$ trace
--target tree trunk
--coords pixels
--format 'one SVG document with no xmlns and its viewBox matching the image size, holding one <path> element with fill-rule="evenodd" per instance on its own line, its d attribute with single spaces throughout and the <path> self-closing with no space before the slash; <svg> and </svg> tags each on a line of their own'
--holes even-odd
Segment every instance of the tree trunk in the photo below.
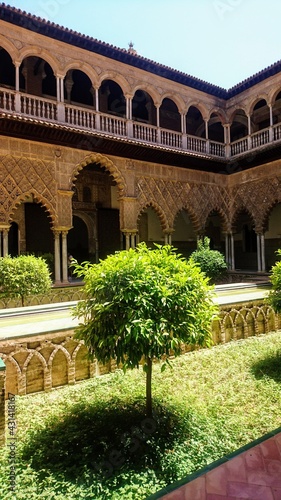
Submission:
<svg viewBox="0 0 281 500">
<path fill-rule="evenodd" d="M 151 418 L 152 416 L 152 393 L 151 389 L 152 373 L 152 360 L 149 358 L 147 358 L 146 363 L 147 363 L 146 382 L 146 413 L 147 417 Z"/>
</svg>

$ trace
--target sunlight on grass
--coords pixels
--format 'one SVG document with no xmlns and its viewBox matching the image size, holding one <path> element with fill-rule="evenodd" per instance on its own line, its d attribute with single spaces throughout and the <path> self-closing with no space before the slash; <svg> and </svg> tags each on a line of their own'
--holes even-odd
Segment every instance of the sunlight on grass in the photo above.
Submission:
<svg viewBox="0 0 281 500">
<path fill-rule="evenodd" d="M 45 393 L 16 398 L 17 412 L 17 494 L 9 492 L 7 446 L 1 456 L 0 478 L 2 499 L 54 499 L 59 500 L 144 499 L 156 491 L 280 426 L 281 404 L 281 333 L 277 332 L 186 354 L 172 361 L 173 370 L 168 369 L 161 374 L 159 365 L 155 364 L 153 370 L 154 419 L 145 418 L 145 374 L 140 370 L 128 371 L 125 376 L 121 371 Z"/>
</svg>

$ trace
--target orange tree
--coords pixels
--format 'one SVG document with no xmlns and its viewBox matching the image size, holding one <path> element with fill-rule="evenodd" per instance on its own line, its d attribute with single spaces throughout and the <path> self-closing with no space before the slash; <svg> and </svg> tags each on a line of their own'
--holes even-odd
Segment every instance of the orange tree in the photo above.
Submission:
<svg viewBox="0 0 281 500">
<path fill-rule="evenodd" d="M 114 358 L 118 365 L 122 365 L 123 369 L 139 367 L 141 361 L 146 372 L 146 411 L 149 417 L 152 413 L 152 403 L 151 388 L 152 366 L 154 360 L 162 360 L 164 368 L 170 354 L 177 356 L 181 353 L 182 344 L 189 344 L 195 346 L 205 346 L 211 343 L 210 323 L 216 311 L 212 298 L 212 287 L 208 285 L 208 280 L 193 261 L 188 261 L 181 256 L 170 246 L 160 246 L 150 249 L 143 243 L 136 248 L 118 252 L 97 264 L 84 263 L 75 267 L 76 275 L 84 278 L 86 299 L 78 304 L 73 314 L 82 321 L 77 328 L 76 337 L 84 340 L 91 356 L 104 364 Z"/>
<path fill-rule="evenodd" d="M 21 256 L 14 257 L 8 256 L 0 258 L 0 296 L 10 298 L 20 298 L 22 307 L 25 305 L 25 300 L 28 296 L 46 293 L 50 290 L 52 282 L 51 281 L 49 269 L 47 263 L 43 258 L 32 255 L 19 255 Z"/>
</svg>

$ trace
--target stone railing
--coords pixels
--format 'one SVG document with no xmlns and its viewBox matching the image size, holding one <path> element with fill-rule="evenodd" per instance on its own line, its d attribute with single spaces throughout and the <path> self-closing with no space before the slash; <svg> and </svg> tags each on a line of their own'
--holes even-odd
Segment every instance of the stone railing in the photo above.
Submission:
<svg viewBox="0 0 281 500">
<path fill-rule="evenodd" d="M 51 304 L 65 302 L 75 301 L 79 300 L 84 299 L 83 286 L 78 284 L 76 286 L 72 286 L 58 287 L 54 286 L 48 294 L 30 296 L 25 299 L 25 306 L 31 306 L 47 304 Z M 16 299 L 0 298 L 0 309 L 4 309 L 21 307 L 21 299 Z"/>
<path fill-rule="evenodd" d="M 7 89 L 0 87 L 0 111 L 10 114 L 52 122 L 75 128 L 107 134 L 132 140 L 141 141 L 183 151 L 199 153 L 208 156 L 223 158 L 234 157 L 265 146 L 269 144 L 281 141 L 281 124 L 272 126 L 242 138 L 229 144 L 214 141 L 207 139 L 146 124 L 109 114 L 102 113 L 91 108 L 56 101 L 55 99 L 49 99 Z"/>
</svg>

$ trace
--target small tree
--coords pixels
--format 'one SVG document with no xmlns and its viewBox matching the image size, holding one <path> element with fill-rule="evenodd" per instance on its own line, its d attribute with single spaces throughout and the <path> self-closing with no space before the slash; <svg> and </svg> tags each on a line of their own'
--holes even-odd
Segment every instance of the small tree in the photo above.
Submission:
<svg viewBox="0 0 281 500">
<path fill-rule="evenodd" d="M 267 301 L 272 307 L 275 312 L 280 312 L 281 310 L 281 261 L 279 261 L 272 267 L 271 272 L 270 280 L 272 285 L 272 289 L 269 294 Z M 281 249 L 280 249 L 276 251 L 276 253 L 280 258 L 281 256 Z"/>
<path fill-rule="evenodd" d="M 150 249 L 143 243 L 136 248 L 116 253 L 97 264 L 86 263 L 75 266 L 76 273 L 84 278 L 85 286 L 86 300 L 79 302 L 74 312 L 75 317 L 83 318 L 83 323 L 78 326 L 76 336 L 84 340 L 91 357 L 96 357 L 98 361 L 105 363 L 112 359 L 116 360 L 124 369 L 138 367 L 143 360 L 146 373 L 146 403 L 147 415 L 152 416 L 151 380 L 153 359 L 167 361 L 172 351 L 175 356 L 181 354 L 182 343 L 200 346 L 211 345 L 210 323 L 216 309 L 212 300 L 212 287 L 208 286 L 208 281 L 193 262 L 188 262 L 178 254 L 169 246 L 158 246 L 154 249 Z"/>
<path fill-rule="evenodd" d="M 198 240 L 197 246 L 197 250 L 192 253 L 190 257 L 194 262 L 198 264 L 202 272 L 214 282 L 220 277 L 227 271 L 227 265 L 225 261 L 224 255 L 219 251 L 210 249 L 210 240 L 207 236 L 202 239 Z"/>
<path fill-rule="evenodd" d="M 49 291 L 51 284 L 50 274 L 48 266 L 44 259 L 30 255 L 21 255 L 17 257 L 8 256 L 0 258 L 0 292 L 3 297 L 14 298 L 20 298 L 23 307 L 26 296 L 35 295 Z"/>
</svg>

